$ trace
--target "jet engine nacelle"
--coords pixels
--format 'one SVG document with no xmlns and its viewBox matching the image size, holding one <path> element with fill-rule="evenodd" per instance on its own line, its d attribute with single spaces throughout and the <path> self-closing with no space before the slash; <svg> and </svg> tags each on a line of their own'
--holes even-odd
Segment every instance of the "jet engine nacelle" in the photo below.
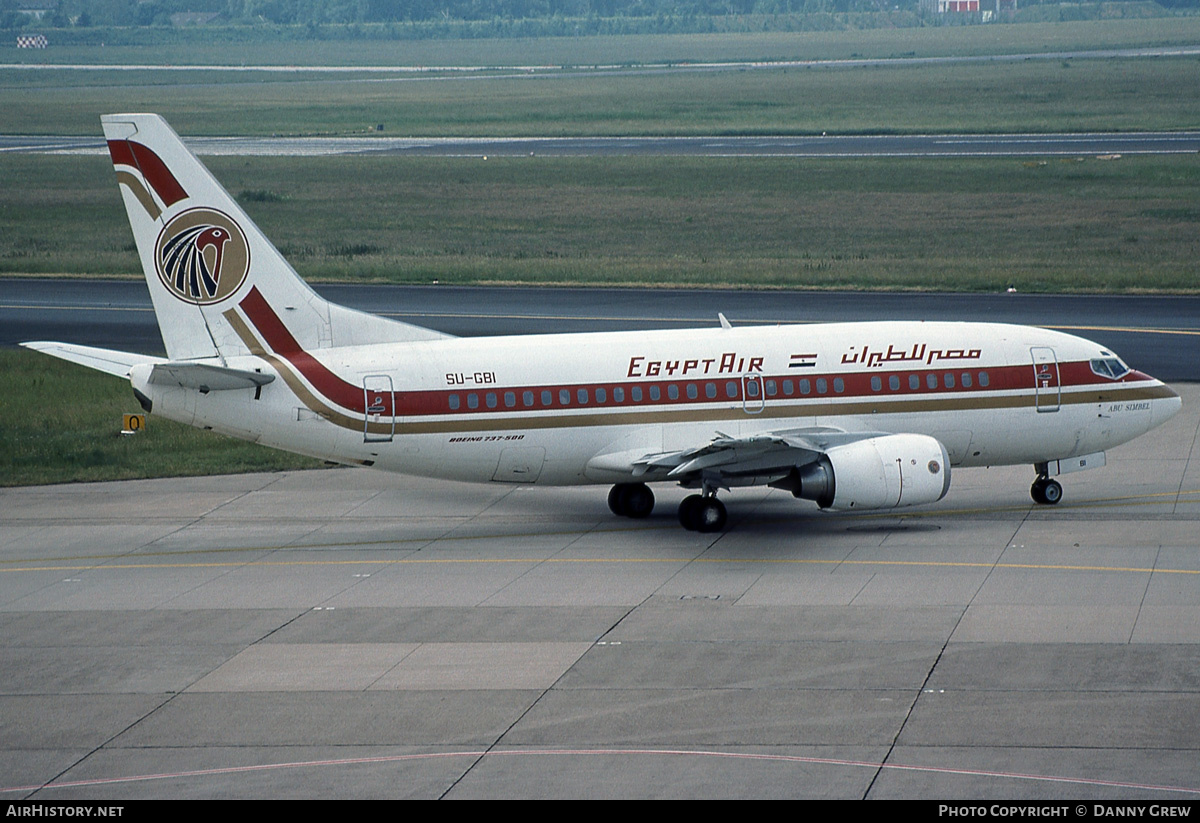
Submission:
<svg viewBox="0 0 1200 823">
<path fill-rule="evenodd" d="M 794 496 L 816 501 L 821 507 L 840 510 L 880 509 L 931 503 L 941 499 L 949 489 L 950 479 L 949 457 L 945 447 L 934 437 L 915 434 L 899 434 L 876 437 L 831 448 L 816 461 L 798 468 L 791 485 Z"/>
</svg>

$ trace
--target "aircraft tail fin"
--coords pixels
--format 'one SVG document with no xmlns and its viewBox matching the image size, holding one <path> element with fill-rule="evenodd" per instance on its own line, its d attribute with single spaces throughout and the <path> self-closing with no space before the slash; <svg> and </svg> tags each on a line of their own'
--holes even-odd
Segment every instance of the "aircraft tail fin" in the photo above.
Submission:
<svg viewBox="0 0 1200 823">
<path fill-rule="evenodd" d="M 273 347 L 269 341 L 306 351 L 339 346 L 435 339 L 448 336 L 435 331 L 362 313 L 329 303 L 310 289 L 236 202 L 160 116 L 153 114 L 114 114 L 101 119 L 169 359 L 174 360 L 220 360 Z"/>
</svg>

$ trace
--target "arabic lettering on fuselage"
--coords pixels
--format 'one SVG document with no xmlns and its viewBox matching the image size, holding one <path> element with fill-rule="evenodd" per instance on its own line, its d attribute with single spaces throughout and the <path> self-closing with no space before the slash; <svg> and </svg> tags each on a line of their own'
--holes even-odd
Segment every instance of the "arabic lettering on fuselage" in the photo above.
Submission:
<svg viewBox="0 0 1200 823">
<path fill-rule="evenodd" d="M 918 363 L 930 366 L 937 361 L 964 360 L 978 360 L 981 355 L 981 349 L 930 349 L 926 343 L 914 343 L 910 349 L 898 348 L 893 344 L 889 344 L 886 351 L 872 351 L 869 346 L 851 346 L 841 359 L 843 365 L 861 364 L 868 368 L 876 368 L 898 364 Z"/>
</svg>

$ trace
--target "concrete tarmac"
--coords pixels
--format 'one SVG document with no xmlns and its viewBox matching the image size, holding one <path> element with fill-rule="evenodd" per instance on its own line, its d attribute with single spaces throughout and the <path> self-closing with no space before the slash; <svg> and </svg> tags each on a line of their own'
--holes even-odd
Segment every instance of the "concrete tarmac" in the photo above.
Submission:
<svg viewBox="0 0 1200 823">
<path fill-rule="evenodd" d="M 958 471 L 947 498 L 935 506 L 873 515 L 825 514 L 783 492 L 758 489 L 726 493 L 731 527 L 719 536 L 684 532 L 674 518 L 683 490 L 662 486 L 655 515 L 642 523 L 616 519 L 605 508 L 606 489 L 466 485 L 347 470 L 0 489 L 0 798 L 60 801 L 76 798 L 535 797 L 1121 798 L 1195 802 L 1200 787 L 1200 385 L 1182 385 L 1183 411 L 1161 429 L 1110 453 L 1106 468 L 1064 476 L 1065 502 L 1038 508 L 1028 498 L 1030 467 Z"/>
</svg>

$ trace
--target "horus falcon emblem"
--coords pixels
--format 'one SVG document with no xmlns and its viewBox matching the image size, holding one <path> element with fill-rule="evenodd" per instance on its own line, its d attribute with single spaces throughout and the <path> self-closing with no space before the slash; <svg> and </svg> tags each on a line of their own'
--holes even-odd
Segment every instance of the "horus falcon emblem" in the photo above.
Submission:
<svg viewBox="0 0 1200 823">
<path fill-rule="evenodd" d="M 232 237 L 225 227 L 203 224 L 187 228 L 166 242 L 162 250 L 162 266 L 165 277 L 172 283 L 177 291 L 197 300 L 210 300 L 217 296 L 225 245 Z"/>
<path fill-rule="evenodd" d="M 204 305 L 222 301 L 234 293 L 244 281 L 249 271 L 249 247 L 245 236 L 235 220 L 215 209 L 198 208 L 186 211 L 171 219 L 161 232 L 155 248 L 155 264 L 160 280 L 174 296 L 187 302 Z"/>
</svg>

